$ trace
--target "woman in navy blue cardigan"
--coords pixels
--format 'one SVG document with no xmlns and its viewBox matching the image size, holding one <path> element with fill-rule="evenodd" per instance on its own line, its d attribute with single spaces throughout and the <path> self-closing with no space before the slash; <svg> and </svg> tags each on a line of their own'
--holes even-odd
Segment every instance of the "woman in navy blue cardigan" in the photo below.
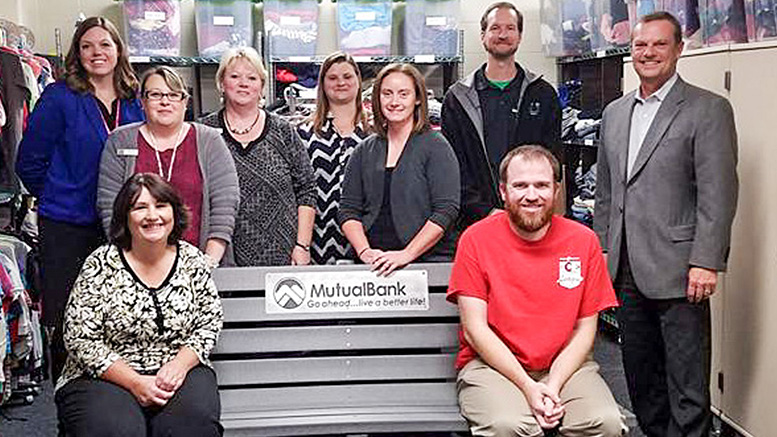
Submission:
<svg viewBox="0 0 777 437">
<path fill-rule="evenodd" d="M 75 33 L 67 56 L 65 78 L 46 88 L 30 116 L 20 145 L 16 168 L 17 174 L 28 191 L 39 199 L 39 231 L 41 246 L 43 324 L 54 328 L 51 355 L 53 381 L 58 377 L 67 354 L 61 340 L 62 317 L 70 290 L 85 258 L 103 242 L 104 238 L 96 207 L 96 194 L 100 157 L 106 139 L 110 132 L 120 125 L 143 120 L 143 113 L 136 92 L 138 82 L 130 66 L 126 49 L 114 25 L 103 17 L 90 17 L 81 23 Z"/>
</svg>

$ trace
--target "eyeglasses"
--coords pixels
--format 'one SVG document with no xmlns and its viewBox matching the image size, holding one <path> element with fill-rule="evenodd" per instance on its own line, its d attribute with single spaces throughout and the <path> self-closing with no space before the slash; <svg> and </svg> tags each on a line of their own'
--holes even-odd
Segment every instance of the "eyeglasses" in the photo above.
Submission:
<svg viewBox="0 0 777 437">
<path fill-rule="evenodd" d="M 176 102 L 183 101 L 187 97 L 188 97 L 186 93 L 182 92 L 170 92 L 166 93 L 159 91 L 152 91 L 154 90 L 145 92 L 145 99 L 152 101 L 160 101 L 164 98 L 167 97 L 169 101 Z"/>
</svg>

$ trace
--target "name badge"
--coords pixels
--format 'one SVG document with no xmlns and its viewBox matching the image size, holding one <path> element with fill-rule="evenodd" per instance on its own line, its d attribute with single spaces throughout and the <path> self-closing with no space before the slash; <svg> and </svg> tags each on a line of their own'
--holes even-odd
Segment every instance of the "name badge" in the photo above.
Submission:
<svg viewBox="0 0 777 437">
<path fill-rule="evenodd" d="M 138 149 L 119 149 L 117 150 L 118 156 L 133 157 L 137 157 L 138 155 Z"/>
</svg>

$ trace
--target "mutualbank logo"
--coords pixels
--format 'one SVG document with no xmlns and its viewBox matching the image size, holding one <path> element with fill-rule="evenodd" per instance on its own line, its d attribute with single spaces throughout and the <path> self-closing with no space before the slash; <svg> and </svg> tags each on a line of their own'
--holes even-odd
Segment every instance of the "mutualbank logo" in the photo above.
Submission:
<svg viewBox="0 0 777 437">
<path fill-rule="evenodd" d="M 265 311 L 269 314 L 276 314 L 294 312 L 313 313 L 371 311 L 413 311 L 429 309 L 429 297 L 427 272 L 423 270 L 403 271 L 395 272 L 389 277 L 380 277 L 368 270 L 357 270 L 353 271 L 301 272 L 293 274 L 285 273 L 266 273 L 265 280 L 267 293 L 265 301 Z"/>
<path fill-rule="evenodd" d="M 284 278 L 275 284 L 273 295 L 276 302 L 280 307 L 287 309 L 294 309 L 300 306 L 304 302 L 306 295 L 305 287 L 301 282 L 294 278 Z"/>
</svg>

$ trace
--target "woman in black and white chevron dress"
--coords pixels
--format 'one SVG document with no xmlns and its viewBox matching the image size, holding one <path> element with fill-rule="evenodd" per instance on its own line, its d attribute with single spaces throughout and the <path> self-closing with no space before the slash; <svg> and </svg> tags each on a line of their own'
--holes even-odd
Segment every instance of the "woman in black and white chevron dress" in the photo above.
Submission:
<svg viewBox="0 0 777 437">
<path fill-rule="evenodd" d="M 300 136 L 306 144 L 314 171 L 317 191 L 315 224 L 311 248 L 311 259 L 316 264 L 333 264 L 338 260 L 353 258 L 346 255 L 350 247 L 337 222 L 337 212 L 339 208 L 341 189 L 346 164 L 354 148 L 368 136 L 370 129 L 362 107 L 361 89 L 362 81 L 360 71 L 352 56 L 343 52 L 335 52 L 326 58 L 319 72 L 317 108 L 310 120 L 298 128 Z"/>
</svg>

